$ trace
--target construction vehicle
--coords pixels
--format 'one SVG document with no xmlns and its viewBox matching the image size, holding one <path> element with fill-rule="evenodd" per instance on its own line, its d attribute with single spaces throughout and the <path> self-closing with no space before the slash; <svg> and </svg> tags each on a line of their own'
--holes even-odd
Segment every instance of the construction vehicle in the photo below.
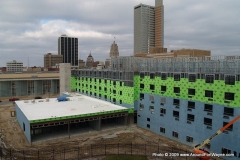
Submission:
<svg viewBox="0 0 240 160">
<path fill-rule="evenodd" d="M 194 154 L 203 155 L 198 157 L 202 160 L 208 160 L 210 159 L 209 152 L 204 150 L 205 149 L 202 149 L 203 146 L 207 144 L 215 137 L 220 134 L 230 126 L 236 122 L 236 121 L 240 119 L 240 115 L 239 115 L 219 130 L 211 136 L 205 140 L 201 143 L 195 146 L 194 149 Z"/>
</svg>

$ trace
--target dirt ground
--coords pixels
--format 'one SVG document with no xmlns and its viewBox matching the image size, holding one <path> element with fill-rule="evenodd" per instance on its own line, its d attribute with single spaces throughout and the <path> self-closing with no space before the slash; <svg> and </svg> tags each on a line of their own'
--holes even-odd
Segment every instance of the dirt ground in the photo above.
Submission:
<svg viewBox="0 0 240 160">
<path fill-rule="evenodd" d="M 118 127 L 101 131 L 82 134 L 80 135 L 73 135 L 70 139 L 66 137 L 50 140 L 35 142 L 31 145 L 28 142 L 15 117 L 11 117 L 11 111 L 15 111 L 15 107 L 11 104 L 6 106 L 0 106 L 0 147 L 10 148 L 22 150 L 22 149 L 26 150 L 31 149 L 40 149 L 38 150 L 44 149 L 70 147 L 74 147 L 83 146 L 89 144 L 104 144 L 102 143 L 111 144 L 116 144 L 120 143 L 127 144 L 131 143 L 134 144 L 159 144 L 159 146 L 166 146 L 178 148 L 186 150 L 190 152 L 192 151 L 192 147 L 187 146 L 180 143 L 161 136 L 154 133 L 138 127 L 135 125 L 126 126 Z"/>
</svg>

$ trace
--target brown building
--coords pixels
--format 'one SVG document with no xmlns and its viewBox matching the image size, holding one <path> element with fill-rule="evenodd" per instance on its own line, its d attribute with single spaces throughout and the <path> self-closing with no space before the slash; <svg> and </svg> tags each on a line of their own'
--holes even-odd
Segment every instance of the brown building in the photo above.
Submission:
<svg viewBox="0 0 240 160">
<path fill-rule="evenodd" d="M 211 56 L 211 51 L 207 50 L 193 49 L 182 49 L 178 50 L 173 50 L 170 52 L 160 53 L 156 53 L 146 54 L 148 53 L 135 54 L 135 57 L 139 57 L 152 58 L 168 58 L 185 57 L 200 57 Z"/>
<path fill-rule="evenodd" d="M 83 60 L 79 60 L 78 65 L 79 63 L 79 69 L 83 69 L 85 66 L 85 62 Z"/>
<path fill-rule="evenodd" d="M 54 55 L 50 53 L 46 54 L 44 56 L 44 68 L 52 68 L 52 66 L 57 66 L 55 65 L 63 62 L 62 55 Z"/>
<path fill-rule="evenodd" d="M 163 48 L 164 42 L 164 11 L 163 0 L 156 0 L 155 3 L 155 47 L 159 47 Z"/>
</svg>

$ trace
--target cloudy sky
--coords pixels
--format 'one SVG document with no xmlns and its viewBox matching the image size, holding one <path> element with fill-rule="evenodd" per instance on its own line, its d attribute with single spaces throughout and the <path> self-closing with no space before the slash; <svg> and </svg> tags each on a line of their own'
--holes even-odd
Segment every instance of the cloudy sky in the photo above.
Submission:
<svg viewBox="0 0 240 160">
<path fill-rule="evenodd" d="M 37 1 L 33 0 L 0 0 L 0 66 L 5 66 L 7 61 L 15 60 L 24 62 L 24 66 L 28 66 L 28 58 L 29 56 L 30 66 L 43 66 L 43 55 L 50 52 L 57 55 L 57 39 L 62 34 L 79 38 L 79 57 L 85 60 L 91 50 L 94 60 L 104 61 L 109 55 L 110 47 L 115 37 L 119 47 L 120 55 L 124 56 L 133 54 L 133 8 L 140 3 L 154 5 L 155 0 L 131 0 L 127 1 L 113 0 L 41 0 Z M 164 16 L 165 21 L 164 28 L 164 45 L 168 50 L 186 48 L 194 48 L 211 50 L 213 55 L 240 55 L 240 0 L 203 0 L 199 1 L 189 0 L 164 0 L 165 11 Z"/>
</svg>

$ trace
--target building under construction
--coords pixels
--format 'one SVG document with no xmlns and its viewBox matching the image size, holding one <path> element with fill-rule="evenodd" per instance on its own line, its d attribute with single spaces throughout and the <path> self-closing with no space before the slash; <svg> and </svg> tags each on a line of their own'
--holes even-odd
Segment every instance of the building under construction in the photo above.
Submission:
<svg viewBox="0 0 240 160">
<path fill-rule="evenodd" d="M 191 146 L 195 146 L 207 138 L 235 117 L 240 114 L 240 56 L 210 56 L 208 57 L 200 57 L 178 58 L 161 59 L 132 57 L 122 57 L 112 58 L 111 63 L 111 69 L 107 70 L 72 70 L 71 75 L 71 88 L 82 94 L 107 101 L 128 108 L 133 108 L 137 113 L 137 126 L 153 131 L 158 134 Z M 236 157 L 240 157 L 240 144 L 236 142 L 239 141 L 240 122 L 236 122 L 235 124 L 230 126 L 225 132 L 214 139 L 204 148 L 216 153 L 232 153 Z"/>
<path fill-rule="evenodd" d="M 66 93 L 60 98 L 64 99 L 51 98 L 36 100 L 32 100 L 16 101 L 15 108 L 16 106 L 16 115 L 18 122 L 24 133 L 29 143 L 49 139 L 66 136 L 70 137 L 75 134 L 83 133 L 87 133 L 93 131 L 99 131 L 103 129 L 119 126 L 127 125 L 129 121 L 128 114 L 132 112 L 133 110 L 110 103 L 86 96 L 79 94 L 73 94 Z"/>
</svg>

